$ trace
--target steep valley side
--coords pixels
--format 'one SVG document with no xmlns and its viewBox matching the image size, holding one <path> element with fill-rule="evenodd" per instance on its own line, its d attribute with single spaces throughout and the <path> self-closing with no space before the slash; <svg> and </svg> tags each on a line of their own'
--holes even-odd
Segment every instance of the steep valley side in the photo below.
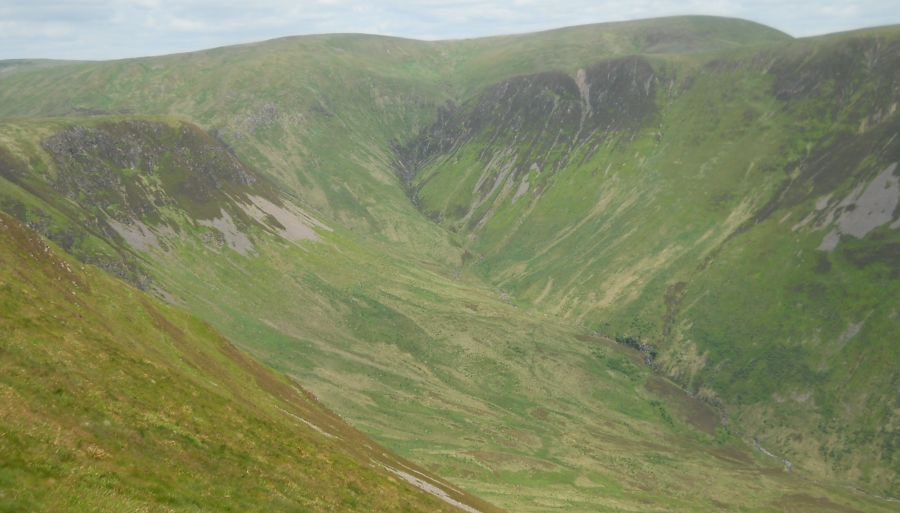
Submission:
<svg viewBox="0 0 900 513">
<path fill-rule="evenodd" d="M 684 62 L 659 56 L 614 58 L 570 73 L 546 73 L 516 77 L 492 86 L 466 103 L 443 112 L 435 123 L 398 150 L 398 172 L 421 211 L 463 238 L 470 268 L 529 308 L 548 313 L 592 331 L 658 347 L 659 357 L 652 365 L 726 413 L 737 430 L 820 475 L 863 482 L 884 493 L 897 494 L 896 426 L 898 284 L 900 121 L 896 113 L 900 92 L 900 45 L 895 30 L 856 33 Z"/>
<path fill-rule="evenodd" d="M 244 163 L 194 125 L 177 120 L 97 117 L 6 123 L 0 129 L 8 148 L 1 180 L 4 202 L 29 225 L 65 245 L 84 262 L 119 258 L 144 278 L 134 283 L 196 313 L 265 362 L 301 382 L 328 405 L 382 443 L 468 491 L 512 510 L 529 511 L 635 508 L 646 502 L 681 511 L 716 511 L 724 505 L 762 510 L 779 503 L 803 505 L 806 497 L 823 497 L 827 504 L 850 511 L 890 509 L 853 492 L 785 472 L 780 462 L 767 460 L 721 422 L 718 413 L 649 371 L 641 356 L 603 337 L 587 336 L 563 322 L 521 310 L 473 276 L 440 274 L 402 254 L 391 253 L 333 222 L 319 220 L 277 192 L 266 177 Z M 698 499 L 696 481 L 708 483 Z"/>
</svg>

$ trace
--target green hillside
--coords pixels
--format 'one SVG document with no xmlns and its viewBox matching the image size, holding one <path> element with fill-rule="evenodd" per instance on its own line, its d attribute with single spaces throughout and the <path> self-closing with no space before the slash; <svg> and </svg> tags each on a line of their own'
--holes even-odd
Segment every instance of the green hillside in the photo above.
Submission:
<svg viewBox="0 0 900 513">
<path fill-rule="evenodd" d="M 490 512 L 492 508 L 460 492 L 387 453 L 324 408 L 292 381 L 247 358 L 207 324 L 72 259 L 8 216 L 0 212 L 0 391 L 4 400 L 0 404 L 0 511 L 43 511 L 459 511 L 455 503 Z M 439 489 L 453 505 L 403 482 L 414 477 Z"/>
<path fill-rule="evenodd" d="M 727 413 L 734 424 L 790 460 L 829 475 L 867 482 L 895 494 L 900 463 L 895 452 L 898 350 L 896 306 L 900 300 L 897 163 L 900 159 L 897 115 L 900 31 L 880 30 L 687 60 L 632 57 L 602 61 L 575 74 L 547 73 L 517 77 L 497 84 L 435 124 L 403 149 L 401 170 L 423 212 L 464 237 L 476 271 L 523 303 L 603 334 L 638 339 L 660 348 L 655 366 Z"/>
<path fill-rule="evenodd" d="M 801 508 L 820 503 L 850 511 L 880 510 L 883 506 L 848 490 L 814 482 L 804 473 L 786 474 L 781 463 L 757 453 L 708 406 L 650 372 L 640 355 L 607 339 L 583 335 L 583 330 L 523 312 L 470 276 L 446 277 L 405 256 L 390 254 L 341 228 L 326 226 L 273 192 L 266 178 L 231 155 L 226 147 L 193 125 L 177 120 L 94 117 L 6 123 L 0 129 L 7 151 L 2 174 L 4 206 L 84 260 L 116 271 L 134 268 L 135 284 L 195 311 L 274 367 L 291 375 L 356 425 L 405 456 L 474 493 L 516 511 L 634 509 L 647 502 L 683 511 L 717 511 L 724 506 L 762 511 L 780 503 Z M 701 493 L 694 490 L 698 479 L 707 484 Z"/>
<path fill-rule="evenodd" d="M 705 17 L 679 17 L 463 41 L 425 42 L 361 35 L 310 36 L 169 56 L 95 63 L 19 62 L 0 73 L 0 208 L 77 258 L 200 317 L 263 362 L 293 378 L 359 430 L 459 487 L 512 511 L 893 511 L 897 487 L 897 268 L 897 115 L 900 32 L 893 28 L 799 41 L 751 22 Z M 271 454 L 284 454 L 272 437 Z"/>
</svg>

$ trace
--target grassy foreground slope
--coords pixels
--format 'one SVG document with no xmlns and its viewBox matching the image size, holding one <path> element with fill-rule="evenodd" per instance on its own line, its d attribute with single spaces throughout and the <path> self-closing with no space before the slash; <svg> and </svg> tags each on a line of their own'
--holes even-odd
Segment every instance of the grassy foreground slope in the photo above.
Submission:
<svg viewBox="0 0 900 513">
<path fill-rule="evenodd" d="M 725 404 L 734 429 L 794 463 L 827 475 L 862 483 L 897 496 L 900 459 L 897 453 L 900 274 L 900 151 L 898 105 L 900 98 L 900 29 L 893 27 L 701 56 L 640 56 L 605 60 L 571 74 L 550 72 L 517 77 L 498 83 L 446 115 L 402 149 L 399 172 L 408 177 L 415 200 L 426 214 L 466 238 L 467 260 L 484 277 L 533 309 L 552 313 L 596 332 L 657 345 L 661 354 L 653 364 L 714 405 Z"/>
<path fill-rule="evenodd" d="M 332 414 L 290 380 L 272 372 L 240 352 L 207 324 L 70 258 L 13 219 L 0 212 L 0 396 L 0 511 L 461 511 L 403 481 L 414 477 L 453 500 L 485 512 L 495 509 L 442 483 L 386 452 Z"/>
</svg>

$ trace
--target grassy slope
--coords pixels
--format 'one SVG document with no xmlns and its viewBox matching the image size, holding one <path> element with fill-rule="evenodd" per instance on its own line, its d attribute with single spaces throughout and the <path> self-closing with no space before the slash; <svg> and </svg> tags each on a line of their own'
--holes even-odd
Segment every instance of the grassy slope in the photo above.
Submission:
<svg viewBox="0 0 900 513">
<path fill-rule="evenodd" d="M 263 225 L 240 219 L 239 190 L 215 195 L 218 207 L 229 212 L 254 244 L 254 252 L 243 255 L 218 239 L 188 212 L 194 207 L 172 200 L 179 188 L 151 189 L 166 208 L 134 215 L 135 219 L 157 229 L 158 245 L 137 249 L 114 237 L 103 238 L 104 243 L 131 256 L 160 287 L 275 367 L 294 376 L 324 401 L 391 448 L 485 498 L 518 511 L 641 509 L 647 501 L 664 510 L 717 511 L 724 507 L 763 511 L 781 504 L 803 511 L 818 503 L 851 511 L 878 510 L 880 506 L 835 488 L 824 488 L 782 472 L 779 463 L 756 459 L 749 448 L 728 433 L 711 409 L 648 372 L 637 356 L 606 340 L 585 338 L 551 320 L 536 319 L 500 300 L 496 293 L 467 278 L 452 280 L 418 266 L 414 261 L 362 243 L 347 229 L 319 230 L 320 241 L 291 242 L 276 236 Z M 7 147 L 37 152 L 31 158 L 52 161 L 45 151 L 28 145 L 42 134 L 99 130 L 123 145 L 137 125 L 149 138 L 161 124 L 162 133 L 181 134 L 183 123 L 132 119 L 125 125 L 105 118 L 73 119 L 4 124 L 0 130 Z M 127 211 L 126 204 L 144 204 L 137 195 L 123 195 L 103 208 L 85 202 L 75 219 L 59 213 L 57 234 L 76 229 L 92 218 L 106 219 L 105 211 Z M 5 194 L 31 198 L 26 220 L 40 228 L 46 212 L 60 211 L 69 201 L 47 195 L 49 203 L 22 191 L 15 182 L 4 181 Z M 50 164 L 60 173 L 78 177 L 86 171 L 66 161 Z M 90 162 L 106 153 L 84 145 L 78 151 Z M 178 172 L 164 167 L 149 169 L 154 173 Z M 156 160 L 149 146 L 142 158 Z M 696 482 L 705 482 L 704 491 L 697 493 Z M 133 176 L 133 169 L 111 170 Z M 38 165 L 26 171 L 36 178 Z"/>
<path fill-rule="evenodd" d="M 541 34 L 558 60 L 534 60 L 515 48 L 531 45 L 529 36 L 512 37 L 501 52 L 494 40 L 437 44 L 355 36 L 301 38 L 171 57 L 64 66 L 32 73 L 25 68 L 2 77 L 3 114 L 21 116 L 83 113 L 97 110 L 182 115 L 218 131 L 246 162 L 289 189 L 296 202 L 335 230 L 319 232 L 324 242 L 289 244 L 257 225 L 242 227 L 255 243 L 256 253 L 245 257 L 203 238 L 216 233 L 196 227 L 191 216 L 174 215 L 188 236 L 164 238 L 169 251 L 137 251 L 117 240 L 112 244 L 138 261 L 158 285 L 268 362 L 298 377 L 330 405 L 387 444 L 501 504 L 527 511 L 642 509 L 646 501 L 684 511 L 730 508 L 811 510 L 821 506 L 878 510 L 879 506 L 760 467 L 738 442 L 716 427 L 708 411 L 685 397 L 646 390 L 647 372 L 614 347 L 601 347 L 573 337 L 569 329 L 520 313 L 465 273 L 453 281 L 462 252 L 449 236 L 426 221 L 410 206 L 392 173 L 391 140 L 407 138 L 431 121 L 445 99 L 463 100 L 494 77 L 556 67 L 571 70 L 620 51 L 660 50 L 624 24 Z M 721 41 L 722 33 L 734 33 L 734 25 L 692 43 L 697 25 L 717 26 L 717 19 L 658 21 L 649 32 L 664 32 L 662 50 L 733 47 L 734 41 Z M 30 164 L 27 145 L 52 168 L 34 141 L 55 132 L 54 123 L 91 125 L 102 120 L 75 120 L 5 123 L 3 143 Z M 67 201 L 37 205 L 78 226 L 78 214 L 64 213 Z M 739 22 L 757 42 L 784 37 Z M 36 200 L 8 183 L 8 194 Z M 405 242 L 392 250 L 384 241 Z M 663 438 L 667 445 L 646 445 Z M 705 484 L 698 497 L 697 480 Z"/>
<path fill-rule="evenodd" d="M 391 476 L 381 465 L 402 469 L 406 463 L 371 446 L 371 442 L 328 411 L 288 379 L 265 368 L 243 354 L 205 323 L 127 286 L 96 269 L 83 266 L 5 214 L 0 214 L 0 368 L 0 430 L 0 508 L 4 511 L 336 511 L 459 511 Z M 449 493 L 488 512 L 491 508 L 470 497 Z"/>
<path fill-rule="evenodd" d="M 595 83 L 592 87 L 608 92 L 610 106 L 595 102 L 594 111 L 624 102 L 632 106 L 612 116 L 631 117 L 631 125 L 601 124 L 585 138 L 577 111 L 585 108 L 573 85 L 567 90 L 545 76 L 510 83 L 501 97 L 487 92 L 427 133 L 455 135 L 450 152 L 429 156 L 413 181 L 422 208 L 451 229 L 465 233 L 479 272 L 523 302 L 603 333 L 638 337 L 664 347 L 659 365 L 697 393 L 744 409 L 730 409 L 737 429 L 818 473 L 852 479 L 896 495 L 898 461 L 896 452 L 897 321 L 897 230 L 887 226 L 898 217 L 894 209 L 864 238 L 845 236 L 835 252 L 819 250 L 844 197 L 857 196 L 881 174 L 890 200 L 855 207 L 892 210 L 891 165 L 900 160 L 897 142 L 897 29 L 880 29 L 698 59 L 650 59 L 654 71 L 629 84 Z M 515 88 L 531 88 L 524 98 L 543 98 L 542 102 L 519 102 Z M 650 94 L 640 103 L 642 84 Z"/>
</svg>

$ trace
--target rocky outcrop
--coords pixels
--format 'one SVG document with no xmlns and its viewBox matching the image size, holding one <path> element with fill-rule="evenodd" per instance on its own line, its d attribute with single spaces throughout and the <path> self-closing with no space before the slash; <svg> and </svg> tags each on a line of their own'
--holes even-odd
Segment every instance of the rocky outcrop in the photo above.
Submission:
<svg viewBox="0 0 900 513">
<path fill-rule="evenodd" d="M 567 166 L 578 147 L 586 146 L 589 150 L 578 154 L 581 159 L 587 159 L 605 139 L 616 133 L 633 133 L 651 122 L 657 110 L 656 99 L 659 74 L 645 57 L 634 56 L 606 60 L 580 70 L 574 75 L 553 71 L 515 77 L 497 83 L 463 105 L 448 104 L 438 112 L 435 122 L 405 144 L 395 144 L 395 170 L 408 188 L 410 196 L 417 202 L 418 191 L 430 180 L 418 176 L 424 167 L 437 158 L 449 158 L 464 145 L 477 141 L 481 148 L 478 159 L 486 171 L 478 183 L 475 202 L 455 212 L 433 213 L 432 217 L 469 218 L 480 202 L 498 190 L 517 191 L 516 199 L 529 188 L 525 175 L 532 170 L 558 171 Z M 484 218 L 478 217 L 472 224 L 479 224 Z"/>
<path fill-rule="evenodd" d="M 207 212 L 224 191 L 253 185 L 259 180 L 244 164 L 212 137 L 194 125 L 182 123 L 174 127 L 161 122 L 141 121 L 106 122 L 96 126 L 71 126 L 44 140 L 43 147 L 53 158 L 59 170 L 52 185 L 60 193 L 72 200 L 89 203 L 105 210 L 115 208 L 120 215 L 136 218 L 151 216 L 159 207 L 175 205 L 201 215 Z"/>
</svg>

